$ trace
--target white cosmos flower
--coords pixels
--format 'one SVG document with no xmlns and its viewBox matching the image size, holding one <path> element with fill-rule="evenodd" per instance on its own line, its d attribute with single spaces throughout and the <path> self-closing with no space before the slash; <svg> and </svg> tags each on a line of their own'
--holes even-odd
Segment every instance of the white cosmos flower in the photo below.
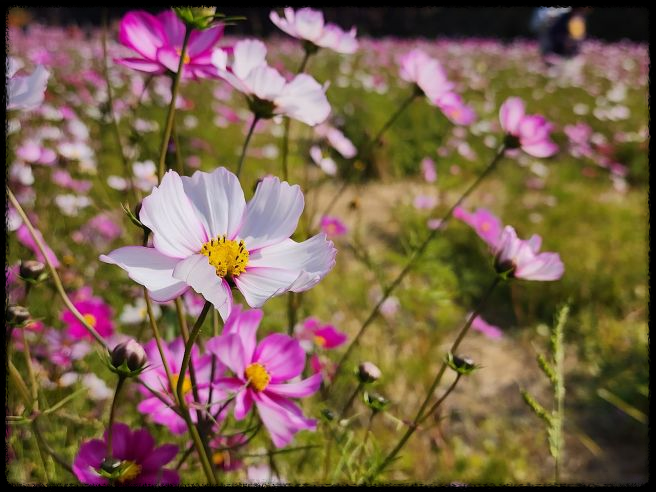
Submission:
<svg viewBox="0 0 656 492">
<path fill-rule="evenodd" d="M 167 172 L 160 184 L 143 200 L 139 220 L 153 232 L 153 247 L 128 246 L 99 257 L 102 261 L 120 266 L 135 281 L 146 287 L 155 301 L 162 302 L 174 299 L 191 288 L 216 307 L 225 321 L 230 314 L 233 302 L 231 288 L 236 287 L 251 307 L 260 307 L 270 298 L 288 291 L 299 292 L 307 290 L 317 284 L 334 266 L 336 249 L 323 233 L 300 243 L 290 240 L 304 207 L 304 197 L 298 185 L 291 186 L 275 177 L 266 177 L 259 183 L 252 199 L 247 205 L 238 178 L 224 167 L 210 173 L 196 171 L 192 177 L 180 176 L 174 171 Z"/>
<path fill-rule="evenodd" d="M 38 65 L 32 74 L 28 76 L 15 76 L 16 73 L 22 66 L 21 62 L 9 56 L 8 64 L 7 83 L 8 104 L 7 109 L 32 110 L 40 106 L 43 102 L 48 80 L 50 73 L 43 66 Z"/>
<path fill-rule="evenodd" d="M 235 44 L 232 64 L 228 65 L 228 54 L 223 49 L 216 49 L 212 55 L 212 63 L 216 67 L 218 75 L 247 97 L 251 109 L 259 118 L 271 118 L 277 115 L 284 115 L 312 126 L 324 122 L 332 109 L 326 98 L 324 88 L 312 77 L 306 74 L 298 74 L 289 82 L 275 69 L 266 64 L 266 46 L 259 40 L 243 40 Z"/>
</svg>

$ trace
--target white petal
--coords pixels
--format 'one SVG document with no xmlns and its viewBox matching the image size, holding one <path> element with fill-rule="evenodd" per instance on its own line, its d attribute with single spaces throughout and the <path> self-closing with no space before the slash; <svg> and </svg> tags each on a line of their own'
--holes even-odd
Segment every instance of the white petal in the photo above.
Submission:
<svg viewBox="0 0 656 492">
<path fill-rule="evenodd" d="M 207 301 L 211 302 L 221 315 L 222 319 L 226 320 L 230 313 L 232 302 L 232 296 L 227 282 L 222 278 L 216 275 L 215 268 L 209 264 L 207 257 L 199 254 L 190 257 L 178 263 L 173 273 L 174 278 L 183 281 L 204 297 Z"/>
<path fill-rule="evenodd" d="M 169 171 L 164 176 L 159 187 L 155 187 L 150 195 L 143 200 L 140 215 L 141 222 L 153 231 L 153 243 L 156 249 L 167 256 L 179 258 L 185 258 L 200 251 L 201 247 L 208 239 L 205 229 L 197 216 L 189 197 L 185 194 L 181 178 L 175 171 Z"/>
<path fill-rule="evenodd" d="M 131 279 L 147 288 L 154 301 L 163 302 L 174 299 L 183 293 L 189 286 L 173 277 L 173 270 L 180 260 L 163 255 L 155 249 L 137 246 L 128 246 L 113 251 L 107 255 L 101 255 L 100 260 L 107 263 L 117 265 L 126 271 Z"/>
<path fill-rule="evenodd" d="M 245 85 L 249 88 L 251 93 L 263 100 L 274 101 L 282 93 L 286 83 L 285 79 L 280 74 L 277 70 L 268 66 L 264 65 L 257 67 L 250 71 L 248 75 L 244 80 Z"/>
<path fill-rule="evenodd" d="M 298 277 L 298 272 L 287 270 L 271 268 L 249 268 L 234 280 L 237 287 L 243 295 L 246 301 L 251 307 L 258 308 L 262 306 L 266 301 L 275 296 L 280 295 L 288 291 L 290 286 L 295 282 Z"/>
<path fill-rule="evenodd" d="M 233 239 L 242 221 L 246 205 L 243 191 L 237 177 L 225 168 L 219 168 L 211 173 L 197 171 L 190 177 L 183 176 L 182 181 L 185 193 L 191 201 L 205 229 L 212 239 L 219 235 L 227 235 L 229 239 Z"/>
<path fill-rule="evenodd" d="M 282 113 L 293 118 L 312 126 L 324 122 L 330 113 L 331 109 L 322 86 L 313 78 L 306 74 L 299 74 L 288 84 L 284 88 L 279 97 L 275 99 L 276 105 Z"/>
<path fill-rule="evenodd" d="M 234 48 L 234 60 L 232 67 L 233 72 L 239 79 L 245 79 L 252 70 L 261 65 L 266 65 L 266 57 L 267 49 L 264 43 L 258 40 L 253 39 L 249 39 L 238 42 Z"/>
<path fill-rule="evenodd" d="M 304 198 L 299 186 L 295 185 L 291 186 L 286 182 L 282 182 L 276 177 L 266 177 L 260 182 L 252 199 L 248 204 L 242 227 L 238 233 L 239 237 L 245 240 L 247 246 L 250 251 L 274 244 L 290 237 L 296 229 L 299 219 L 304 207 Z"/>
</svg>

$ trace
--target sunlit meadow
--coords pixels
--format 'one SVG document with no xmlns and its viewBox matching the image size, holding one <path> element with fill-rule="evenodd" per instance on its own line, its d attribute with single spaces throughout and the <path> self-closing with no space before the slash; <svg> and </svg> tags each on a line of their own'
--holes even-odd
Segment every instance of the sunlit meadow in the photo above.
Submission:
<svg viewBox="0 0 656 492">
<path fill-rule="evenodd" d="M 366 39 L 350 26 L 325 23 L 318 10 L 275 10 L 270 16 L 280 35 L 267 40 L 239 39 L 231 35 L 231 24 L 250 20 L 219 17 L 204 9 L 181 8 L 154 16 L 135 10 L 104 30 L 30 26 L 8 30 L 6 333 L 7 359 L 6 433 L 7 481 L 18 484 L 428 483 L 450 484 L 643 483 L 647 480 L 648 375 L 648 46 L 586 40 L 578 57 L 546 66 L 534 41 Z"/>
</svg>

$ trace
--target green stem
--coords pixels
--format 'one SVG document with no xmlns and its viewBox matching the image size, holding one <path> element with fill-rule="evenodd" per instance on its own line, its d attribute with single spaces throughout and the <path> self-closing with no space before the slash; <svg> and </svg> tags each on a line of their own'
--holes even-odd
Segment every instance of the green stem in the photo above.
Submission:
<svg viewBox="0 0 656 492">
<path fill-rule="evenodd" d="M 26 214 L 10 189 L 6 187 L 9 200 L 20 216 L 24 223 L 27 227 L 33 239 L 42 255 L 51 275 L 52 279 L 59 294 L 66 306 L 76 318 L 96 341 L 106 349 L 108 349 L 107 343 L 95 329 L 88 323 L 84 317 L 78 310 L 67 295 L 64 289 L 60 278 L 56 270 L 50 261 L 44 245 L 41 240 L 37 235 L 35 230 Z"/>
<path fill-rule="evenodd" d="M 119 394 L 124 385 L 126 378 L 123 376 L 119 376 L 110 411 L 109 420 L 107 430 L 107 457 L 112 457 L 112 448 L 113 426 L 114 421 L 115 417 L 115 412 L 117 404 Z"/>
<path fill-rule="evenodd" d="M 369 482 L 375 479 L 394 459 L 398 453 L 413 434 L 424 416 L 424 412 L 441 380 L 448 364 L 444 361 L 442 365 L 413 421 L 405 433 L 394 448 L 374 471 L 367 476 L 366 481 Z M 497 275 L 494 280 L 484 295 L 476 310 L 471 314 L 449 351 L 454 354 L 467 333 L 474 320 L 479 314 L 489 298 L 492 292 L 502 278 Z M 448 394 L 455 387 L 455 383 L 443 398 L 437 403 L 441 403 Z"/>
<path fill-rule="evenodd" d="M 348 411 L 356 397 L 363 387 L 364 383 L 360 382 L 359 383 L 355 390 L 352 394 L 340 413 L 337 420 L 338 422 L 341 421 Z"/>
<path fill-rule="evenodd" d="M 377 316 L 382 305 L 410 271 L 416 262 L 424 253 L 428 245 L 432 240 L 445 226 L 456 208 L 461 205 L 464 201 L 495 168 L 505 151 L 505 146 L 502 145 L 493 158 L 490 163 L 482 173 L 451 207 L 443 217 L 439 226 L 431 231 L 425 239 L 413 253 L 404 268 L 388 287 L 384 290 L 383 295 L 364 322 L 337 365 L 335 374 L 333 380 L 333 386 L 342 369 L 344 364 L 370 324 L 374 321 Z"/>
<path fill-rule="evenodd" d="M 187 47 L 192 31 L 188 26 L 185 26 L 185 34 L 180 55 L 180 60 L 177 71 L 173 80 L 171 101 L 169 106 L 160 150 L 158 172 L 159 181 L 161 181 L 165 171 L 165 162 L 167 151 L 169 141 L 172 133 L 177 96 L 184 66 L 184 61 L 187 51 Z"/>
<path fill-rule="evenodd" d="M 253 133 L 255 127 L 260 118 L 256 115 L 254 115 L 249 129 L 246 138 L 244 142 L 238 164 L 236 176 L 239 178 L 241 173 L 242 167 L 243 162 L 246 154 L 247 148 Z"/>
<path fill-rule="evenodd" d="M 434 415 L 437 410 L 443 402 L 455 388 L 460 380 L 462 375 L 461 373 L 458 373 L 456 378 L 452 384 L 441 398 L 426 412 L 420 421 L 419 424 L 423 423 L 429 416 Z"/>
</svg>

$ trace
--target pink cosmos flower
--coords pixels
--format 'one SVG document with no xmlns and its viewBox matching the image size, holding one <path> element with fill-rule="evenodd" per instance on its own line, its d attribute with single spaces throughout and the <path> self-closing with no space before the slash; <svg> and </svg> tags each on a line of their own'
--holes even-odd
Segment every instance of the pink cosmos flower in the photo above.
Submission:
<svg viewBox="0 0 656 492">
<path fill-rule="evenodd" d="M 48 355 L 48 359 L 56 365 L 65 368 L 70 368 L 73 361 L 79 360 L 85 357 L 92 349 L 91 345 L 85 340 L 73 336 L 68 332 L 51 328 L 46 332 L 45 337 L 46 344 L 45 345 Z"/>
<path fill-rule="evenodd" d="M 499 218 L 494 215 L 488 210 L 484 208 L 478 208 L 474 213 L 470 213 L 461 207 L 456 207 L 453 213 L 454 217 L 464 222 L 473 228 L 480 238 L 484 240 L 491 248 L 496 248 L 500 238 L 503 226 Z"/>
<path fill-rule="evenodd" d="M 34 252 L 38 261 L 45 263 L 45 259 L 33 238 L 29 230 L 25 224 L 22 224 L 16 231 L 18 241 L 25 246 Z M 54 252 L 49 247 L 38 229 L 35 229 L 36 235 L 44 246 L 46 255 L 49 261 L 52 263 L 53 267 L 58 268 L 60 264 Z"/>
<path fill-rule="evenodd" d="M 306 74 L 298 74 L 289 82 L 275 69 L 267 65 L 265 59 L 267 50 L 265 44 L 258 40 L 245 40 L 235 43 L 232 63 L 228 67 L 228 54 L 225 50 L 215 49 L 212 55 L 212 62 L 216 68 L 215 72 L 247 97 L 250 108 L 256 116 L 267 119 L 279 114 L 298 120 L 311 126 L 321 123 L 328 117 L 331 109 L 321 85 L 312 77 Z"/>
<path fill-rule="evenodd" d="M 154 16 L 144 11 L 132 11 L 125 15 L 120 23 L 119 41 L 124 45 L 137 53 L 138 57 L 115 59 L 116 62 L 136 70 L 156 74 L 162 74 L 168 72 L 177 73 L 185 32 L 185 25 L 171 9 Z M 202 31 L 193 31 L 189 40 L 184 61 L 182 77 L 186 79 L 195 79 L 212 77 L 215 72 L 211 64 L 211 52 L 215 44 L 222 38 L 224 27 L 219 25 Z"/>
<path fill-rule="evenodd" d="M 435 197 L 426 195 L 417 195 L 413 201 L 414 207 L 419 210 L 429 210 L 434 208 L 437 204 L 437 200 Z"/>
<path fill-rule="evenodd" d="M 112 427 L 112 448 L 111 457 L 120 461 L 120 470 L 117 483 L 121 485 L 179 485 L 179 477 L 177 471 L 162 468 L 168 463 L 174 459 L 178 451 L 178 445 L 168 444 L 155 448 L 155 441 L 146 429 L 131 431 L 129 427 L 122 423 L 115 423 Z M 89 485 L 110 485 L 109 480 L 101 475 L 99 471 L 103 462 L 107 456 L 107 431 L 102 440 L 96 439 L 86 442 L 81 446 L 73 464 L 73 471 L 80 482 Z"/>
<path fill-rule="evenodd" d="M 422 171 L 424 178 L 427 182 L 432 183 L 437 180 L 437 174 L 435 168 L 435 163 L 430 157 L 425 157 L 421 162 Z"/>
<path fill-rule="evenodd" d="M 460 125 L 471 125 L 476 119 L 476 114 L 472 108 L 464 103 L 461 96 L 453 92 L 448 92 L 434 101 L 435 105 L 437 105 L 448 119 L 455 124 Z"/>
<path fill-rule="evenodd" d="M 351 141 L 338 129 L 327 124 L 323 124 L 315 127 L 315 130 L 318 135 L 327 139 L 331 146 L 345 158 L 348 159 L 355 157 L 357 150 Z"/>
<path fill-rule="evenodd" d="M 329 237 L 343 236 L 348 232 L 348 228 L 346 226 L 339 218 L 332 216 L 325 216 L 321 218 L 320 226 L 322 231 Z"/>
<path fill-rule="evenodd" d="M 42 65 L 38 65 L 32 74 L 28 76 L 17 76 L 16 73 L 22 66 L 21 62 L 10 56 L 8 62 L 7 82 L 8 110 L 21 110 L 28 111 L 38 108 L 43 102 L 47 84 L 50 74 Z"/>
<path fill-rule="evenodd" d="M 318 146 L 312 146 L 310 150 L 310 155 L 315 164 L 321 168 L 325 173 L 331 176 L 335 176 L 338 170 L 335 162 L 332 158 L 328 157 L 324 157 L 321 150 Z"/>
<path fill-rule="evenodd" d="M 343 344 L 347 339 L 347 334 L 336 329 L 333 325 L 323 324 L 315 317 L 311 317 L 306 319 L 303 323 L 299 324 L 295 327 L 294 335 L 298 339 L 301 346 L 308 353 L 314 351 L 315 348 L 324 349 L 333 349 Z"/>
<path fill-rule="evenodd" d="M 482 333 L 487 337 L 491 339 L 498 339 L 502 337 L 503 333 L 501 329 L 488 323 L 479 315 L 475 317 L 472 323 L 471 328 Z M 468 316 L 472 314 L 470 313 Z"/>
<path fill-rule="evenodd" d="M 339 26 L 325 23 L 323 13 L 309 8 L 303 8 L 296 11 L 289 7 L 284 9 L 284 18 L 274 11 L 270 12 L 270 20 L 280 29 L 292 37 L 309 42 L 318 47 L 324 47 L 343 54 L 351 54 L 357 51 L 358 45 L 355 26 L 348 32 L 343 31 Z"/>
<path fill-rule="evenodd" d="M 527 115 L 525 112 L 525 106 L 523 101 L 517 97 L 510 97 L 502 105 L 500 109 L 500 120 L 503 130 L 509 135 L 517 140 L 517 143 L 513 142 L 512 143 L 534 157 L 548 157 L 556 153 L 558 149 L 555 143 L 550 140 L 550 134 L 554 126 L 541 115 Z"/>
<path fill-rule="evenodd" d="M 225 168 L 219 168 L 211 173 L 196 171 L 192 177 L 181 176 L 170 170 L 150 195 L 143 200 L 139 218 L 153 233 L 153 247 L 130 246 L 121 248 L 100 257 L 102 261 L 120 266 L 135 281 L 146 287 L 157 302 L 173 300 L 191 287 L 217 308 L 224 320 L 228 318 L 233 305 L 231 286 L 238 288 L 251 307 L 260 307 L 270 298 L 288 291 L 302 292 L 316 285 L 334 266 L 336 249 L 323 233 L 300 243 L 291 240 L 304 206 L 303 195 L 298 185 L 292 186 L 274 177 L 266 177 L 259 183 L 251 201 L 247 205 L 237 177 Z"/>
<path fill-rule="evenodd" d="M 112 320 L 113 314 L 112 308 L 108 305 L 99 297 L 85 297 L 81 299 L 79 297 L 74 303 L 75 308 L 81 313 L 89 325 L 91 325 L 102 337 L 107 338 L 114 334 L 114 328 Z M 70 310 L 66 309 L 61 316 L 61 321 L 67 325 L 68 331 L 68 335 L 76 339 L 91 339 L 91 336 L 83 325 L 73 314 Z"/>
<path fill-rule="evenodd" d="M 17 156 L 26 162 L 45 165 L 49 166 L 55 163 L 58 155 L 51 149 L 43 147 L 40 142 L 32 140 L 25 140 L 16 151 Z"/>
<path fill-rule="evenodd" d="M 208 351 L 212 353 L 233 372 L 233 377 L 222 378 L 215 384 L 220 390 L 235 394 L 234 416 L 238 420 L 243 420 L 254 404 L 276 447 L 283 447 L 290 443 L 297 432 L 304 429 L 315 430 L 316 420 L 304 418 L 301 409 L 289 399 L 307 397 L 316 392 L 321 384 L 321 374 L 316 374 L 302 381 L 284 383 L 301 375 L 306 363 L 305 353 L 298 341 L 286 335 L 277 333 L 267 336 L 257 344 L 256 332 L 263 315 L 262 310 L 250 310 L 242 312 L 236 308 L 233 314 L 226 324 L 222 335 L 209 340 L 206 345 Z"/>
<path fill-rule="evenodd" d="M 151 417 L 154 422 L 165 426 L 173 433 L 179 435 L 187 431 L 187 427 L 184 419 L 175 413 L 171 407 L 176 403 L 172 393 L 177 391 L 176 387 L 170 388 L 165 370 L 155 340 L 151 340 L 144 346 L 151 369 L 144 371 L 140 378 L 152 388 L 161 391 L 161 395 L 170 402 L 169 406 L 140 385 L 139 389 L 145 397 L 137 407 L 138 411 Z M 210 393 L 212 356 L 208 355 L 201 356 L 197 346 L 193 346 L 191 354 L 191 362 L 194 366 L 197 388 L 200 401 L 198 408 L 208 408 Z M 177 385 L 185 348 L 183 338 L 179 337 L 169 343 L 163 345 L 163 351 L 174 380 L 174 384 Z M 192 421 L 196 422 L 198 417 L 195 409 L 192 383 L 187 370 L 183 386 L 184 396 L 189 407 Z M 224 397 L 219 391 L 213 390 L 210 411 L 215 411 Z M 223 374 L 225 369 L 220 365 L 216 365 L 214 374 L 215 378 Z"/>
<path fill-rule="evenodd" d="M 414 49 L 403 55 L 400 60 L 400 77 L 404 80 L 416 84 L 432 103 L 433 103 L 454 89 L 454 84 L 447 79 L 446 73 L 439 62 L 429 56 L 423 51 L 419 49 Z"/>
<path fill-rule="evenodd" d="M 513 227 L 507 225 L 501 235 L 495 253 L 495 267 L 498 273 L 503 274 L 511 278 L 517 278 L 540 281 L 551 281 L 560 279 L 564 272 L 564 265 L 557 253 L 538 253 L 542 242 L 540 235 L 534 235 L 528 240 L 522 240 L 518 238 Z"/>
</svg>

